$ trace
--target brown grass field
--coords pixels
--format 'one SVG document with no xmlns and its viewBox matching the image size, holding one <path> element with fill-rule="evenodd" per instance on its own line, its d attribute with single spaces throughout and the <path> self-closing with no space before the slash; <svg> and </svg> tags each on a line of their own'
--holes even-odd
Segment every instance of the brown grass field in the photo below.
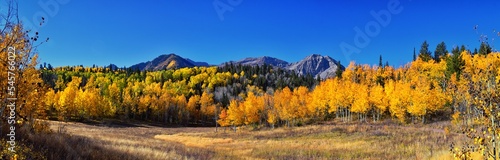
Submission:
<svg viewBox="0 0 500 160">
<path fill-rule="evenodd" d="M 122 160 L 131 159 L 452 159 L 449 151 L 451 142 L 459 142 L 465 138 L 458 134 L 445 132 L 444 127 L 450 127 L 450 122 L 440 122 L 422 125 L 399 125 L 391 122 L 369 123 L 343 123 L 329 122 L 325 124 L 319 124 L 300 127 L 270 129 L 266 128 L 262 129 L 240 128 L 235 132 L 229 128 L 221 129 L 216 133 L 214 127 L 166 127 L 143 124 L 128 124 L 124 125 L 111 123 L 89 124 L 70 122 L 61 122 L 49 121 L 51 129 L 60 135 L 69 135 L 39 138 L 39 142 L 46 138 L 48 146 L 64 147 L 62 151 L 53 153 L 48 159 L 59 158 L 82 159 L 118 159 Z"/>
</svg>

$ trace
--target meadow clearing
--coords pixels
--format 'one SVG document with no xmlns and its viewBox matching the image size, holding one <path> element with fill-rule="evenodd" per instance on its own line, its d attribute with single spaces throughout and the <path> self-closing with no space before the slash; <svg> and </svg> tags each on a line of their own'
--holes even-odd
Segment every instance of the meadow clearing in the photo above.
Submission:
<svg viewBox="0 0 500 160">
<path fill-rule="evenodd" d="M 70 136 L 53 136 L 58 139 L 48 141 L 65 150 L 63 155 L 53 155 L 50 159 L 58 157 L 76 159 L 96 158 L 105 159 L 237 159 L 452 159 L 450 152 L 450 144 L 453 142 L 457 143 L 464 140 L 465 136 L 444 130 L 452 125 L 448 122 L 440 122 L 423 125 L 399 125 L 388 121 L 377 123 L 342 123 L 330 122 L 299 127 L 269 129 L 265 128 L 258 129 L 241 127 L 235 132 L 230 128 L 220 128 L 216 133 L 214 127 L 168 127 L 149 124 L 120 124 L 111 122 L 105 123 L 90 124 L 71 122 L 63 122 L 49 121 L 50 128 L 57 133 Z"/>
</svg>

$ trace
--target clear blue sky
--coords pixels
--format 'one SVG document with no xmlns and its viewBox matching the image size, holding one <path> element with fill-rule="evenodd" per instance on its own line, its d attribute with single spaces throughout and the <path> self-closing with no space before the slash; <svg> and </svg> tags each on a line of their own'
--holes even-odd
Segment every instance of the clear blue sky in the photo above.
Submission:
<svg viewBox="0 0 500 160">
<path fill-rule="evenodd" d="M 50 37 L 50 41 L 39 47 L 41 62 L 48 62 L 54 66 L 73 65 L 106 65 L 113 63 L 119 66 L 128 66 L 141 62 L 151 60 L 161 54 L 175 53 L 186 58 L 216 64 L 231 60 L 237 60 L 247 57 L 270 56 L 293 62 L 297 61 L 311 54 L 319 54 L 331 56 L 346 65 L 353 60 L 359 63 L 377 64 L 380 55 L 392 65 L 398 66 L 411 61 L 414 47 L 418 50 L 425 39 L 429 42 L 432 52 L 439 42 L 445 41 L 449 51 L 453 46 L 464 44 L 473 49 L 479 46 L 479 36 L 473 28 L 478 24 L 478 32 L 500 39 L 493 31 L 496 27 L 500 32 L 500 0 L 476 1 L 470 0 L 452 1 L 410 0 L 363 0 L 344 1 L 314 0 L 272 1 L 266 0 L 242 0 L 238 5 L 238 0 L 207 0 L 203 1 L 185 0 L 166 0 L 162 1 L 146 0 L 99 1 L 95 0 L 37 0 L 19 2 L 20 17 L 24 17 L 26 21 L 33 23 L 32 17 L 45 14 L 46 24 L 41 27 L 32 27 L 41 33 L 41 38 Z M 374 32 L 369 38 L 370 42 L 360 47 L 353 42 L 357 34 L 353 28 L 358 27 L 364 31 L 366 25 L 380 25 L 379 29 L 371 27 Z M 370 12 L 388 11 L 388 5 L 398 2 L 397 13 L 391 13 L 391 20 L 383 27 Z M 344 53 L 339 45 L 343 42 L 357 48 L 360 52 L 349 55 Z M 224 9 L 228 9 L 220 18 L 214 6 L 215 1 Z M 48 11 L 37 2 L 53 2 Z"/>
</svg>

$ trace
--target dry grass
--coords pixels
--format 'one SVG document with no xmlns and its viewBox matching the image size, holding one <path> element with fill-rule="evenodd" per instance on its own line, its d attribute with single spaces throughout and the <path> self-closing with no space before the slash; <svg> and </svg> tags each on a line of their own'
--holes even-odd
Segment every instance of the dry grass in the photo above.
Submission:
<svg viewBox="0 0 500 160">
<path fill-rule="evenodd" d="M 52 130 L 57 130 L 61 128 L 73 137 L 81 137 L 83 143 L 93 144 L 92 147 L 101 149 L 108 154 L 116 155 L 120 159 L 251 159 L 451 159 L 449 150 L 451 142 L 463 141 L 463 135 L 445 133 L 444 128 L 450 125 L 445 122 L 425 125 L 413 125 L 403 126 L 390 123 L 360 124 L 355 123 L 349 124 L 331 122 L 327 124 L 314 125 L 302 127 L 290 128 L 266 129 L 258 131 L 242 128 L 235 132 L 230 130 L 215 132 L 215 128 L 169 128 L 138 124 L 133 126 L 104 126 L 74 123 L 50 122 Z"/>
<path fill-rule="evenodd" d="M 176 133 L 180 131 L 197 132 L 207 130 L 202 128 L 166 128 L 147 125 L 135 125 L 131 126 L 111 125 L 93 125 L 70 122 L 50 122 L 52 130 L 60 130 L 61 127 L 68 135 L 83 137 L 95 145 L 104 150 L 116 155 L 121 155 L 120 159 L 143 159 L 147 156 L 147 159 L 211 159 L 214 154 L 212 151 L 201 148 L 191 148 L 179 143 L 170 143 L 154 138 L 154 136 L 160 133 Z"/>
</svg>

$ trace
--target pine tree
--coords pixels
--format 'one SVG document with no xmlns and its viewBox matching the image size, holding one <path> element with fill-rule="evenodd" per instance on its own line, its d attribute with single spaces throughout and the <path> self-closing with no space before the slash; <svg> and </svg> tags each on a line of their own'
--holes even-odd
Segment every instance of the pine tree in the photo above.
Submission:
<svg viewBox="0 0 500 160">
<path fill-rule="evenodd" d="M 462 60 L 462 55 L 459 53 L 458 48 L 459 47 L 457 47 L 452 50 L 453 54 L 447 57 L 446 62 L 446 68 L 445 75 L 447 79 L 449 79 L 452 77 L 449 77 L 455 73 L 456 74 L 456 78 L 459 79 L 462 71 L 464 67 L 465 63 L 463 59 Z"/>
<path fill-rule="evenodd" d="M 488 43 L 484 42 L 482 42 L 480 46 L 479 53 L 479 54 L 484 55 L 486 55 L 492 52 L 492 49 Z"/>
<path fill-rule="evenodd" d="M 429 47 L 429 43 L 428 45 L 427 41 L 424 41 L 421 46 L 421 48 L 419 54 L 419 58 L 420 58 L 424 61 L 426 62 L 432 59 L 431 53 L 428 48 Z"/>
<path fill-rule="evenodd" d="M 379 60 L 379 67 L 383 67 L 383 64 L 382 55 L 380 55 Z"/>
<path fill-rule="evenodd" d="M 445 56 L 448 52 L 446 48 L 446 44 L 443 42 L 439 43 L 436 47 L 436 49 L 434 53 L 434 59 L 437 63 L 438 62 L 442 59 L 441 58 Z"/>
<path fill-rule="evenodd" d="M 416 53 L 415 47 L 414 46 L 413 57 L 413 61 L 416 61 L 417 58 Z"/>
<path fill-rule="evenodd" d="M 340 61 L 337 61 L 337 70 L 335 72 L 337 78 L 342 78 L 342 76 L 343 70 L 342 70 Z"/>
</svg>

